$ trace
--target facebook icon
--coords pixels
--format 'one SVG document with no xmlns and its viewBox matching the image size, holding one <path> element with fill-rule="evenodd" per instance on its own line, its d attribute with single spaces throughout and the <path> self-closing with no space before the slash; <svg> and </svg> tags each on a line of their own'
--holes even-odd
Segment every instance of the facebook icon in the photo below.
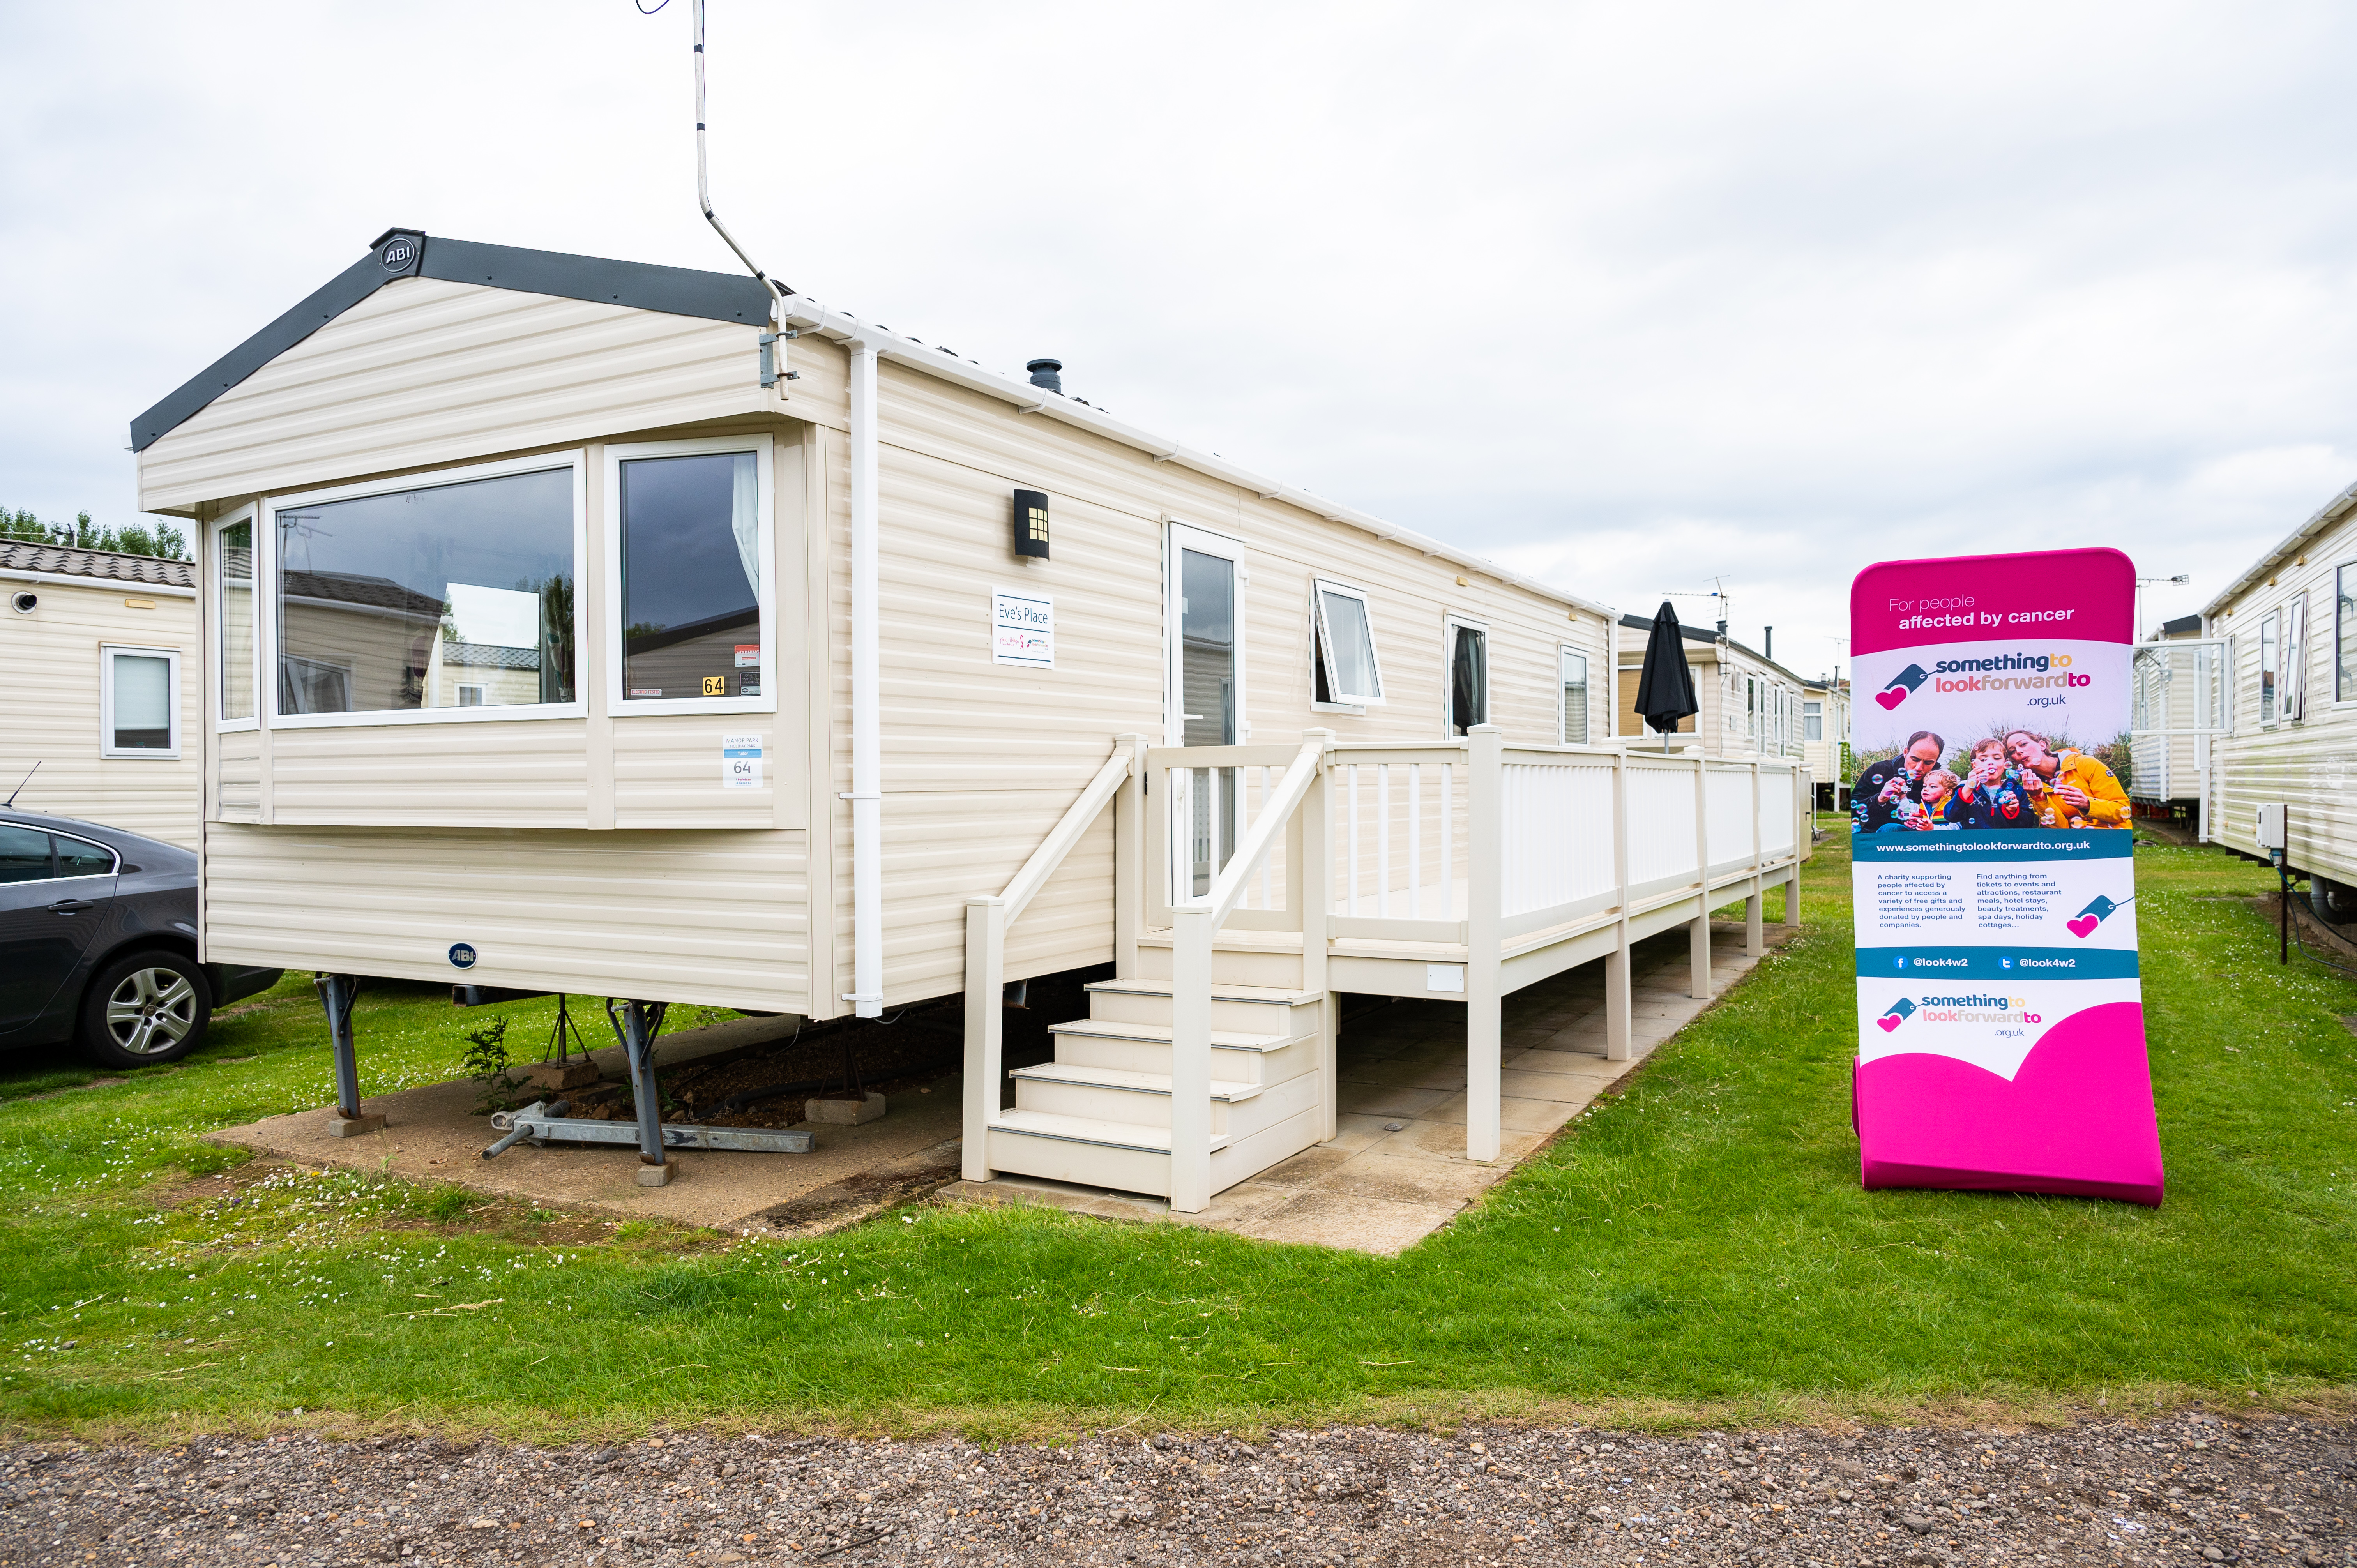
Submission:
<svg viewBox="0 0 2357 1568">
<path fill-rule="evenodd" d="M 1894 956 L 1894 968 L 1900 971 L 1904 970 L 1906 963 L 1905 955 L 1901 954 Z"/>
</svg>

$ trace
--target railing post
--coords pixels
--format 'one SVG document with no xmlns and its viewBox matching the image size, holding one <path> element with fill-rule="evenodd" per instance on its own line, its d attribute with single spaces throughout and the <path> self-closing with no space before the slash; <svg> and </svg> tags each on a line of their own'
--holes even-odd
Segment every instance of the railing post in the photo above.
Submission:
<svg viewBox="0 0 2357 1568">
<path fill-rule="evenodd" d="M 1697 750 L 1695 782 L 1695 833 L 1700 871 L 1695 918 L 1690 927 L 1690 997 L 1707 1000 L 1712 993 L 1712 962 L 1709 922 L 1712 902 L 1710 895 L 1711 865 L 1708 801 L 1709 776 L 1706 757 Z"/>
<path fill-rule="evenodd" d="M 1004 942 L 1006 928 L 1006 902 L 999 897 L 977 897 L 967 899 L 962 1175 L 968 1181 L 988 1181 L 996 1175 L 988 1160 L 990 1124 L 999 1113 L 1003 1068 Z"/>
<path fill-rule="evenodd" d="M 1615 949 L 1606 956 L 1606 1058 L 1610 1061 L 1627 1061 L 1631 1057 L 1630 928 L 1629 757 L 1624 747 L 1614 759 L 1612 823 L 1619 911 Z"/>
<path fill-rule="evenodd" d="M 1757 959 L 1764 953 L 1764 898 L 1765 884 L 1761 870 L 1763 860 L 1760 814 L 1760 763 L 1756 757 L 1749 763 L 1751 840 L 1750 860 L 1752 872 L 1746 905 L 1746 951 L 1749 958 Z"/>
<path fill-rule="evenodd" d="M 1173 905 L 1173 946 L 1169 1200 L 1174 1212 L 1200 1213 L 1211 1199 L 1209 1073 L 1212 1008 L 1212 918 L 1209 904 Z"/>
<path fill-rule="evenodd" d="M 1143 734 L 1126 733 L 1114 736 L 1115 749 L 1131 755 L 1131 770 L 1114 800 L 1114 959 L 1116 979 L 1134 978 L 1136 971 L 1138 940 L 1147 897 L 1144 871 L 1146 834 L 1144 756 L 1148 741 Z"/>
<path fill-rule="evenodd" d="M 1498 1159 L 1501 1139 L 1501 957 L 1503 847 L 1503 731 L 1494 725 L 1478 725 L 1467 731 L 1469 897 L 1467 930 L 1466 1017 L 1468 1061 L 1467 1157 L 1477 1162 Z"/>
<path fill-rule="evenodd" d="M 1329 1142 L 1336 1135 L 1339 1092 L 1337 1055 L 1338 1009 L 1328 983 L 1332 877 L 1332 846 L 1325 757 L 1321 756 L 1320 766 L 1296 815 L 1288 846 L 1289 899 L 1301 917 L 1301 988 L 1317 993 L 1318 1101 L 1317 1142 Z M 1303 742 L 1317 742 L 1329 757 L 1336 738 L 1331 729 L 1304 730 Z"/>
</svg>

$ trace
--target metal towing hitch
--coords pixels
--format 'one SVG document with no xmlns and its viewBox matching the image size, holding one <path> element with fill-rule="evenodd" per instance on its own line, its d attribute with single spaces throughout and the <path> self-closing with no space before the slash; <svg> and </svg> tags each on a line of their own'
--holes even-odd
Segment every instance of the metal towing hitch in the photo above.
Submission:
<svg viewBox="0 0 2357 1568">
<path fill-rule="evenodd" d="M 504 1135 L 480 1151 L 483 1158 L 490 1160 L 522 1141 L 539 1146 L 552 1140 L 630 1144 L 640 1143 L 640 1130 L 635 1122 L 565 1117 L 570 1102 L 561 1100 L 553 1102 L 538 1101 L 516 1111 L 494 1112 L 490 1118 L 492 1128 Z M 668 1123 L 658 1126 L 664 1149 L 737 1150 L 758 1152 L 808 1153 L 813 1141 L 810 1132 Z"/>
</svg>

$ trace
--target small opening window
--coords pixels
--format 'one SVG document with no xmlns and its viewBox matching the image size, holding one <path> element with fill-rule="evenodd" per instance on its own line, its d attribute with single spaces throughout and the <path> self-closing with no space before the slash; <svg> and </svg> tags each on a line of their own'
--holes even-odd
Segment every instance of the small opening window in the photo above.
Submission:
<svg viewBox="0 0 2357 1568">
<path fill-rule="evenodd" d="M 253 524 L 251 515 L 216 527 L 212 557 L 216 592 L 217 717 L 222 724 L 250 724 L 256 719 Z"/>
<path fill-rule="evenodd" d="M 1451 734 L 1463 735 L 1473 727 L 1489 722 L 1489 682 L 1486 651 L 1486 629 L 1471 625 L 1451 621 L 1449 628 L 1449 666 L 1448 694 Z"/>
<path fill-rule="evenodd" d="M 178 757 L 178 654 L 174 650 L 102 647 L 102 755 L 110 757 L 170 758 Z"/>
<path fill-rule="evenodd" d="M 2281 666 L 2276 704 L 2278 716 L 2288 723 L 2303 720 L 2308 651 L 2305 624 L 2306 597 L 2304 594 L 2288 601 L 2284 607 Z"/>
<path fill-rule="evenodd" d="M 760 457 L 757 450 L 672 450 L 624 456 L 618 464 L 620 647 L 619 697 L 625 707 L 648 703 L 762 698 L 765 693 L 763 618 L 767 588 L 762 569 L 767 538 Z"/>
<path fill-rule="evenodd" d="M 1317 659 L 1315 700 L 1321 702 L 1358 706 L 1381 704 L 1384 702 L 1367 598 L 1362 591 L 1319 580 L 1314 584 Z"/>
<path fill-rule="evenodd" d="M 2275 723 L 2276 716 L 2276 702 L 2279 668 L 2278 616 L 2271 614 L 2262 619 L 2259 635 L 2259 722 L 2263 725 Z"/>
<path fill-rule="evenodd" d="M 1569 648 L 1560 650 L 1560 679 L 1561 695 L 1560 735 L 1562 743 L 1568 745 L 1586 744 L 1588 738 L 1588 663 L 1585 655 Z"/>
<path fill-rule="evenodd" d="M 1824 705 L 1821 700 L 1803 701 L 1804 740 L 1812 742 L 1823 741 L 1824 737 Z"/>
</svg>

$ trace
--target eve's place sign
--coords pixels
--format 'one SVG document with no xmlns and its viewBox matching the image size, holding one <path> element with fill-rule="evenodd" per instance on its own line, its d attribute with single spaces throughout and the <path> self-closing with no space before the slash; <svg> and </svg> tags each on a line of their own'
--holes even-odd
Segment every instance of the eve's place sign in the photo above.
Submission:
<svg viewBox="0 0 2357 1568">
<path fill-rule="evenodd" d="M 991 634 L 993 662 L 1053 669 L 1055 662 L 1055 632 L 1052 596 L 1029 592 L 996 588 L 993 594 Z"/>
</svg>

